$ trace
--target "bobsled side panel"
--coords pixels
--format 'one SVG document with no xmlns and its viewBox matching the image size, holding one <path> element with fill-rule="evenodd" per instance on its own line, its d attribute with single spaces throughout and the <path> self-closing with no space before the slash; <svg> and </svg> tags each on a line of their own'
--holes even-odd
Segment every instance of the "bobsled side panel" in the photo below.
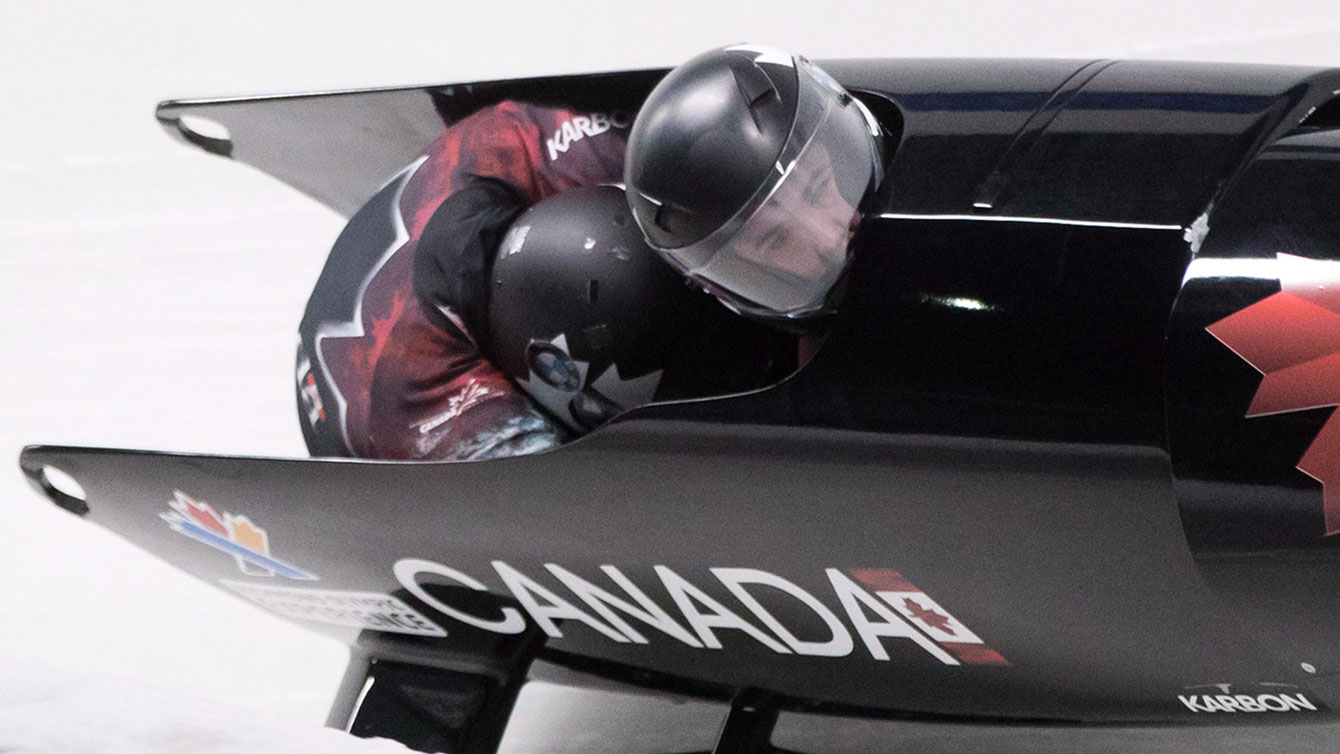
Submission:
<svg viewBox="0 0 1340 754">
<path fill-rule="evenodd" d="M 1197 684 L 1269 681 L 1296 685 L 1319 709 L 1334 701 L 1301 673 L 1241 634 L 1205 590 L 1186 549 L 1171 497 L 1166 457 L 1149 449 L 886 435 L 865 432 L 625 420 L 548 454 L 479 463 L 420 464 L 218 458 L 41 448 L 26 451 L 25 467 L 56 466 L 73 475 L 88 492 L 91 521 L 248 601 L 337 636 L 382 660 L 454 667 L 486 676 L 530 655 L 634 682 L 652 675 L 688 694 L 702 688 L 759 688 L 803 704 L 930 715 L 1079 720 L 1193 719 L 1178 697 Z"/>
<path fill-rule="evenodd" d="M 347 218 L 397 170 L 412 161 L 422 148 L 440 133 L 442 125 L 426 89 L 408 88 L 232 99 L 167 101 L 158 105 L 157 118 L 170 135 L 259 169 L 306 194 Z M 227 131 L 223 144 L 200 141 L 201 130 L 191 119 L 207 119 Z"/>
<path fill-rule="evenodd" d="M 488 104 L 509 98 L 581 108 L 634 110 L 665 71 L 650 70 L 492 81 L 487 82 L 235 98 L 166 101 L 158 106 L 157 118 L 168 133 L 202 149 L 251 165 L 298 189 L 348 218 L 386 181 L 411 162 L 445 127 Z M 227 130 L 226 138 L 212 137 L 192 128 L 192 117 L 210 120 Z"/>
</svg>

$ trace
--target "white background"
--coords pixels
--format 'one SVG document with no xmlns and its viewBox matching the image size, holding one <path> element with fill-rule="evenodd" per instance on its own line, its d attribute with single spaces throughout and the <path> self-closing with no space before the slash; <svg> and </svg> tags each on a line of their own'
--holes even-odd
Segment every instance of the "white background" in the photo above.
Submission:
<svg viewBox="0 0 1340 754">
<path fill-rule="evenodd" d="M 21 698 L 34 709 L 58 710 L 73 703 L 71 688 L 165 690 L 124 714 L 160 714 L 165 737 L 183 715 L 206 715 L 215 706 L 291 725 L 320 725 L 344 664 L 344 648 L 197 582 L 45 502 L 25 487 L 15 461 L 23 443 L 83 444 L 244 454 L 303 455 L 290 386 L 294 333 L 309 288 L 342 222 L 332 212 L 254 170 L 186 148 L 164 136 L 151 115 L 158 99 L 438 82 L 671 65 L 709 47 L 742 41 L 765 43 L 818 58 L 901 56 L 1142 57 L 1340 65 L 1340 9 L 1334 1 L 969 3 L 957 0 L 764 2 L 459 2 L 216 3 L 0 0 L 0 679 L 0 706 L 39 676 L 74 679 Z M 78 695 L 79 715 L 121 714 L 108 693 Z M 86 683 L 49 667 L 109 676 Z M 19 739 L 0 717 L 0 749 Z M 66 725 L 37 714 L 27 730 Z M 197 700 L 173 714 L 161 709 L 171 699 Z"/>
</svg>

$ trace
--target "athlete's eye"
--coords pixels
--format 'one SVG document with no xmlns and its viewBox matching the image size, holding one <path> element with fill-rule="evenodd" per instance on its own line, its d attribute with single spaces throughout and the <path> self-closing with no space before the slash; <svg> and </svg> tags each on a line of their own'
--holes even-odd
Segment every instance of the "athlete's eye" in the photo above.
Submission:
<svg viewBox="0 0 1340 754">
<path fill-rule="evenodd" d="M 831 182 L 829 174 L 821 171 L 817 173 L 808 180 L 802 192 L 803 199 L 810 205 L 818 205 L 824 197 Z"/>
</svg>

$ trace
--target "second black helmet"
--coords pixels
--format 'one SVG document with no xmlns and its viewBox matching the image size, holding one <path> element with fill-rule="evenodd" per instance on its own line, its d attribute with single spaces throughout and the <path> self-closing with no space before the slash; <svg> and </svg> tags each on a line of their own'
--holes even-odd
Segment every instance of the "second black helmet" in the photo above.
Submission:
<svg viewBox="0 0 1340 754">
<path fill-rule="evenodd" d="M 740 317 L 692 286 L 644 243 L 619 186 L 600 186 L 564 192 L 531 207 L 514 222 L 500 244 L 493 261 L 488 309 L 490 354 L 495 364 L 554 417 L 579 432 L 591 429 L 623 411 L 653 401 L 711 396 L 759 388 L 791 370 L 795 345 L 791 337 Z"/>
</svg>

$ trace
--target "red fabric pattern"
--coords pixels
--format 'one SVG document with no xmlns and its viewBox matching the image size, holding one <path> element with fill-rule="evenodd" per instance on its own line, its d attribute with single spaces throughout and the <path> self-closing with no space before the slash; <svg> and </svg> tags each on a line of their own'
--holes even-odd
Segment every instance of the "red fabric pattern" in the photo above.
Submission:
<svg viewBox="0 0 1340 754">
<path fill-rule="evenodd" d="M 578 115 L 571 111 L 508 101 L 477 112 L 450 127 L 429 145 L 403 187 L 396 210 L 406 238 L 396 249 L 369 250 L 370 254 L 389 255 L 367 282 L 361 298 L 361 334 L 324 339 L 317 353 L 346 403 L 343 434 L 353 456 L 379 458 L 450 458 L 456 450 L 445 445 L 425 446 L 427 435 L 419 429 L 465 404 L 467 409 L 451 419 L 460 436 L 472 438 L 529 410 L 529 400 L 485 359 L 469 333 L 444 331 L 427 321 L 414 298 L 412 274 L 415 248 L 429 219 L 442 202 L 474 175 L 508 182 L 528 203 L 534 203 L 562 190 L 621 179 L 625 133 L 615 129 L 572 142 L 552 160 L 544 143 Z"/>
</svg>

